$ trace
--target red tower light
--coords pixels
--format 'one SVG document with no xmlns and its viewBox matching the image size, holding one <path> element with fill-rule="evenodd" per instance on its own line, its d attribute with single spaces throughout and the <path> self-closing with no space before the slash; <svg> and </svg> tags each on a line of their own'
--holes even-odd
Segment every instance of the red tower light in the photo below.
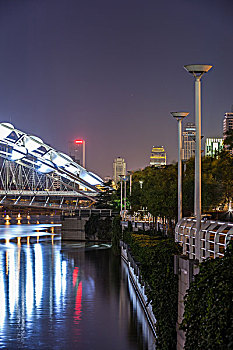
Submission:
<svg viewBox="0 0 233 350">
<path fill-rule="evenodd" d="M 83 144 L 83 140 L 75 140 L 75 142 L 74 140 L 75 144 Z"/>
</svg>

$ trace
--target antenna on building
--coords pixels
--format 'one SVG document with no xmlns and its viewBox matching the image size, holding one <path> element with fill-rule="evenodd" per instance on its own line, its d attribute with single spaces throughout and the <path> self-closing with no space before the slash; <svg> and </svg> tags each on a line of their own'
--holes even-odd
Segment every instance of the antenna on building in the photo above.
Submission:
<svg viewBox="0 0 233 350">
<path fill-rule="evenodd" d="M 231 111 L 233 114 L 233 103 L 231 107 Z"/>
</svg>

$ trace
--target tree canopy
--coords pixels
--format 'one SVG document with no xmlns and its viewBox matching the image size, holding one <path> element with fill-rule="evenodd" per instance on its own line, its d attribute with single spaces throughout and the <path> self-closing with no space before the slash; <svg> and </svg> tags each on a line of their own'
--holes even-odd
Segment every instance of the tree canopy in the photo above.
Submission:
<svg viewBox="0 0 233 350">
<path fill-rule="evenodd" d="M 146 207 L 151 214 L 155 217 L 165 217 L 168 219 L 177 219 L 177 163 L 158 168 L 152 167 L 148 167 L 133 174 L 132 196 L 130 200 L 133 211 L 137 211 L 140 207 Z M 233 157 L 229 152 L 225 150 L 215 157 L 202 157 L 202 211 L 203 213 L 215 210 L 219 206 L 223 206 L 233 199 Z M 194 173 L 195 171 L 194 158 L 192 158 L 183 165 L 183 177 L 182 181 L 183 191 L 183 216 L 192 216 L 194 212 Z M 142 186 L 139 184 L 142 180 Z"/>
</svg>

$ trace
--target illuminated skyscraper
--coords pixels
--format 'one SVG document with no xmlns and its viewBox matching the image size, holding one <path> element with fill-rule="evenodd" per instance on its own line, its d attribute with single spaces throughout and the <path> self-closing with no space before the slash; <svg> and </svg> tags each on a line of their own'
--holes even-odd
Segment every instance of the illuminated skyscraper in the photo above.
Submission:
<svg viewBox="0 0 233 350">
<path fill-rule="evenodd" d="M 223 122 L 223 136 L 225 139 L 225 133 L 230 130 L 233 130 L 233 111 L 230 113 L 225 113 L 224 119 Z"/>
<path fill-rule="evenodd" d="M 196 128 L 195 124 L 191 123 L 187 123 L 183 131 L 182 136 L 182 151 L 183 155 L 182 156 L 182 160 L 186 161 L 195 155 L 195 142 L 196 132 Z"/>
<path fill-rule="evenodd" d="M 126 175 L 126 163 L 124 159 L 120 157 L 119 157 L 115 159 L 113 163 L 113 179 L 115 183 L 119 182 L 120 180 L 119 174 L 120 175 Z"/>
<path fill-rule="evenodd" d="M 166 153 L 163 146 L 153 146 L 152 149 L 150 157 L 150 166 L 153 166 L 158 167 L 166 165 Z"/>
<path fill-rule="evenodd" d="M 85 167 L 85 141 L 80 139 L 75 139 L 77 140 L 71 141 L 69 143 L 69 156 L 77 163 Z"/>
<path fill-rule="evenodd" d="M 222 151 L 223 147 L 223 138 L 206 138 L 205 145 L 205 156 L 215 157 L 216 156 Z"/>
</svg>

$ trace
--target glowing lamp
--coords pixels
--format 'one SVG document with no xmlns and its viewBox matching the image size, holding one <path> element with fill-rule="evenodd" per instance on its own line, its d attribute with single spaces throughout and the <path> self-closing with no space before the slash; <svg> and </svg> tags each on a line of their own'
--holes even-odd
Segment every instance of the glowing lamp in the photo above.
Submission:
<svg viewBox="0 0 233 350">
<path fill-rule="evenodd" d="M 74 140 L 75 144 L 83 144 L 83 140 L 75 140 L 75 142 Z"/>
</svg>

